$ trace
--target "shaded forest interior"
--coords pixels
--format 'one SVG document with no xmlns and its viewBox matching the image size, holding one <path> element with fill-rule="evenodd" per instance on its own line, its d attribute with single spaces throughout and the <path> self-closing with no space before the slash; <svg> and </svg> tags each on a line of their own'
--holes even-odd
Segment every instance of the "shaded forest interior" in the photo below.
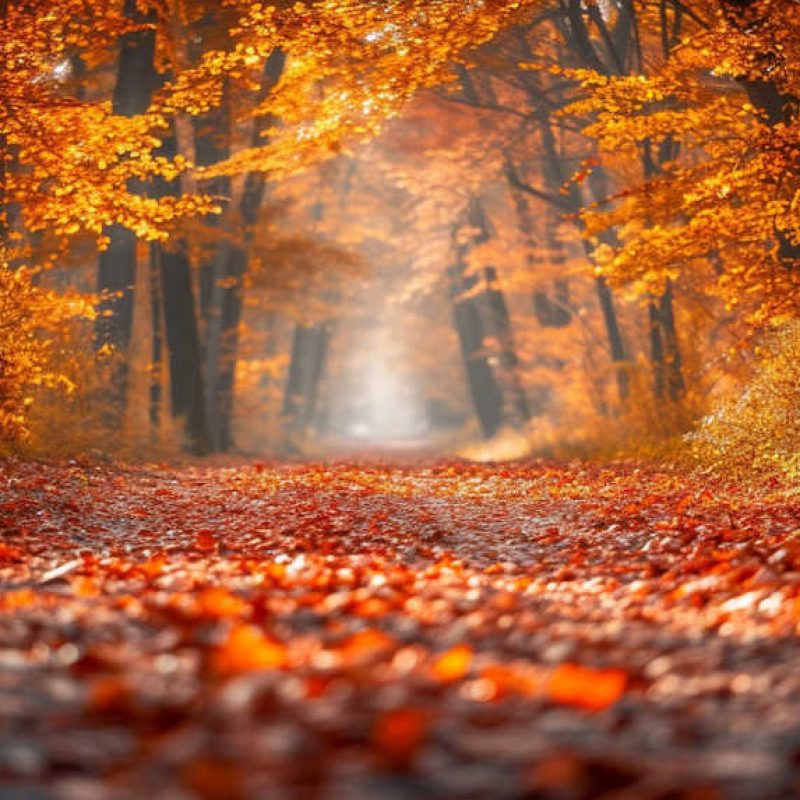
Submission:
<svg viewBox="0 0 800 800">
<path fill-rule="evenodd" d="M 793 470 L 796 435 L 790 382 L 778 379 L 797 351 L 798 7 L 788 0 L 702 2 L 597 0 L 324 2 L 262 4 L 132 0 L 109 4 L 34 1 L 4 3 L 3 216 L 2 428 L 8 447 L 60 452 L 321 454 L 390 447 L 492 458 L 538 452 L 641 451 L 670 443 L 711 463 L 754 462 L 756 471 Z"/>
</svg>

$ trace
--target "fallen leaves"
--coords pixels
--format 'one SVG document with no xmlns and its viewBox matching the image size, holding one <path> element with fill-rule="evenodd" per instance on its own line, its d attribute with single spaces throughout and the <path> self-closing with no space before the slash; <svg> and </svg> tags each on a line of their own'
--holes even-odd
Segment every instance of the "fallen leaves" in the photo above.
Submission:
<svg viewBox="0 0 800 800">
<path fill-rule="evenodd" d="M 287 664 L 286 648 L 263 633 L 254 626 L 245 624 L 233 627 L 224 643 L 214 655 L 213 661 L 216 671 L 224 675 L 234 674 L 244 672 L 282 668 Z"/>
<path fill-rule="evenodd" d="M 373 736 L 373 745 L 380 767 L 402 771 L 409 770 L 427 735 L 430 723 L 430 712 L 417 708 L 401 708 L 386 712 L 377 719 Z"/>
<path fill-rule="evenodd" d="M 432 672 L 437 679 L 444 682 L 448 682 L 461 680 L 469 674 L 473 655 L 472 649 L 466 645 L 459 645 L 454 647 L 437 657 L 432 664 Z"/>
<path fill-rule="evenodd" d="M 600 711 L 615 703 L 624 693 L 627 681 L 626 673 L 621 670 L 597 670 L 570 663 L 565 663 L 556 668 L 550 679 L 547 691 L 549 698 L 556 702 L 568 704 L 592 711 Z"/>
<path fill-rule="evenodd" d="M 593 797 L 602 789 L 647 797 L 641 786 L 657 785 L 683 798 L 699 787 L 758 786 L 758 798 L 784 797 L 797 771 L 784 744 L 783 720 L 800 713 L 799 644 L 800 573 L 796 570 L 797 507 L 767 497 L 744 499 L 729 489 L 699 490 L 679 476 L 633 466 L 541 465 L 495 468 L 453 463 L 406 470 L 369 465 L 189 468 L 180 471 L 10 464 L 0 468 L 0 507 L 14 510 L 0 544 L 0 734 L 35 743 L 37 767 L 30 774 L 0 758 L 0 777 L 50 787 L 78 769 L 108 793 L 107 774 L 135 797 L 158 791 L 202 797 L 318 796 L 375 797 L 396 789 L 400 797 L 493 797 L 515 800 L 514 785 L 545 797 Z M 682 765 L 700 719 L 706 738 L 686 770 Z M 60 486 L 64 502 L 53 505 L 46 486 Z"/>
</svg>

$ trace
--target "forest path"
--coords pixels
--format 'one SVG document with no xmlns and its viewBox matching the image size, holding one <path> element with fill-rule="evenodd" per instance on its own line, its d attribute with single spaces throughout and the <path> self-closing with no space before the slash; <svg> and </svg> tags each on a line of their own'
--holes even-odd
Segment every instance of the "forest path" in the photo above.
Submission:
<svg viewBox="0 0 800 800">
<path fill-rule="evenodd" d="M 83 463 L 35 464 L 11 461 L 0 466 L 0 800 L 50 798 L 290 798 L 322 799 L 531 798 L 789 798 L 800 792 L 800 503 L 775 496 L 744 496 L 734 487 L 697 485 L 675 472 L 637 464 L 480 466 L 459 463 L 396 467 L 378 464 L 121 467 Z"/>
</svg>

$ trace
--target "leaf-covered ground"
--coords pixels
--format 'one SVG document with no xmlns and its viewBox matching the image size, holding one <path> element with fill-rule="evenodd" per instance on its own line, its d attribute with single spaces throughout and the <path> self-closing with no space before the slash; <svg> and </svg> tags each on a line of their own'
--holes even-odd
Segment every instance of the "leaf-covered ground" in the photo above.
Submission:
<svg viewBox="0 0 800 800">
<path fill-rule="evenodd" d="M 793 500 L 751 497 L 641 465 L 536 464 L 507 468 L 448 463 L 400 469 L 377 465 L 188 467 L 179 469 L 9 463 L 0 466 L 0 799 L 168 798 L 349 800 L 667 798 L 790 798 L 800 795 L 800 506 Z"/>
</svg>

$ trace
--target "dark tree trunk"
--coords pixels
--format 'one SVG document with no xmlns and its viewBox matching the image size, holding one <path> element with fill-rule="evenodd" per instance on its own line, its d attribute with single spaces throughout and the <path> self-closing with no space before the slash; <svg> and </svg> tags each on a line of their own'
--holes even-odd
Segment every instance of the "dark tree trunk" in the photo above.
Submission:
<svg viewBox="0 0 800 800">
<path fill-rule="evenodd" d="M 112 404 L 116 407 L 113 423 L 124 406 L 127 393 L 128 373 L 126 355 L 132 332 L 135 277 L 136 273 L 136 238 L 133 232 L 116 223 L 104 231 L 110 242 L 107 249 L 100 254 L 98 268 L 98 291 L 101 297 L 99 312 L 95 326 L 95 341 L 98 349 L 113 349 L 118 355 L 110 388 Z M 144 113 L 147 109 L 158 80 L 154 65 L 155 34 L 152 28 L 143 28 L 121 37 L 117 77 L 112 104 L 114 113 L 130 117 Z M 152 15 L 144 16 L 137 9 L 135 0 L 126 0 L 125 11 L 128 18 L 137 23 L 152 22 Z"/>
<path fill-rule="evenodd" d="M 178 242 L 172 250 L 160 248 L 158 253 L 165 322 L 165 329 L 169 360 L 172 416 L 184 418 L 189 450 L 197 454 L 208 452 L 208 440 L 205 416 L 204 387 L 201 366 L 201 358 L 190 263 L 183 242 Z"/>
<path fill-rule="evenodd" d="M 174 418 L 183 418 L 188 450 L 197 454 L 207 453 L 209 448 L 207 423 L 205 415 L 205 392 L 192 271 L 185 240 L 173 238 L 168 245 L 154 244 L 154 251 L 161 279 L 161 292 L 170 378 L 171 413 Z M 153 195 L 157 197 L 177 196 L 181 190 L 178 181 L 167 182 L 158 178 L 154 183 Z M 177 143 L 173 134 L 164 140 L 160 155 L 172 159 L 177 154 Z"/>
<path fill-rule="evenodd" d="M 666 366 L 659 307 L 655 302 L 651 301 L 648 305 L 648 312 L 650 336 L 650 351 L 653 374 L 653 392 L 657 401 L 664 401 L 666 389 Z"/>
<path fill-rule="evenodd" d="M 208 301 L 208 325 L 205 349 L 209 392 L 207 402 L 207 413 L 210 429 L 210 444 L 213 451 L 227 451 L 233 444 L 231 428 L 232 421 L 239 332 L 243 302 L 242 296 L 243 278 L 247 271 L 252 230 L 264 197 L 266 184 L 264 174 L 252 172 L 245 177 L 244 188 L 238 208 L 245 232 L 243 245 L 223 243 L 211 275 L 206 275 L 204 281 L 210 294 Z M 260 96 L 264 100 L 279 81 L 285 65 L 285 53 L 277 48 L 266 61 Z M 261 118 L 254 123 L 251 145 L 256 146 L 262 142 L 262 135 L 271 122 L 270 118 Z"/>
<path fill-rule="evenodd" d="M 471 248 L 489 238 L 490 233 L 479 201 L 474 197 L 467 210 L 466 218 L 453 231 L 455 263 L 451 268 L 451 288 L 453 304 L 454 323 L 459 339 L 470 396 L 485 438 L 490 438 L 498 432 L 503 422 L 504 399 L 502 388 L 490 363 L 484 337 L 486 332 L 479 305 L 487 299 L 472 294 L 480 279 L 475 275 L 465 275 L 467 254 Z M 468 242 L 458 241 L 462 223 L 478 231 Z"/>
<path fill-rule="evenodd" d="M 458 297 L 460 293 L 457 289 L 454 293 L 454 322 L 459 338 L 471 398 L 485 438 L 491 438 L 499 429 L 502 423 L 503 396 L 484 351 L 483 333 L 479 314 L 473 299 L 469 298 L 463 299 Z"/>
<path fill-rule="evenodd" d="M 162 301 L 157 247 L 154 243 L 150 248 L 149 281 L 151 316 L 151 360 L 149 376 L 149 419 L 151 430 L 151 441 L 157 441 L 161 422 L 163 346 L 163 328 Z"/>
<path fill-rule="evenodd" d="M 635 37 L 636 29 L 633 6 L 625 2 L 615 30 L 606 39 L 605 44 L 611 64 L 604 63 L 594 46 L 589 35 L 585 14 L 589 11 L 579 0 L 560 0 L 566 23 L 564 27 L 565 38 L 572 51 L 582 62 L 582 66 L 607 74 L 624 72 L 630 56 L 631 37 Z M 611 357 L 615 365 L 616 378 L 619 398 L 625 403 L 629 394 L 629 378 L 625 367 L 626 353 L 611 290 L 602 275 L 597 277 L 596 284 L 598 298 L 604 319 Z M 595 201 L 603 201 L 608 197 L 607 178 L 602 167 L 598 167 L 590 174 L 589 183 Z M 552 163 L 560 168 L 549 116 L 542 127 L 545 146 L 553 155 Z M 569 200 L 575 205 L 574 213 L 578 212 L 582 205 L 580 191 L 575 184 L 570 184 Z M 561 181 L 558 187 L 553 185 L 555 191 L 565 183 L 563 172 L 557 176 Z M 587 255 L 591 255 L 591 248 L 585 240 L 584 245 Z M 611 232 L 608 237 L 613 246 L 617 240 Z"/>
<path fill-rule="evenodd" d="M 552 296 L 540 288 L 533 292 L 533 307 L 538 323 L 544 327 L 558 328 L 567 326 L 572 320 L 572 314 L 569 305 L 569 289 L 567 279 L 557 278 L 554 284 Z M 506 169 L 506 176 L 514 202 L 519 230 L 525 239 L 528 250 L 525 262 L 532 273 L 536 267 L 533 252 L 536 247 L 532 234 L 534 223 L 529 203 L 524 193 L 519 187 L 519 179 L 513 166 L 508 158 Z M 556 226 L 553 214 L 547 223 L 547 244 L 551 268 L 556 272 L 560 272 L 565 262 L 564 250 L 555 230 Z"/>
<path fill-rule="evenodd" d="M 499 369 L 509 397 L 510 407 L 504 415 L 515 427 L 522 428 L 528 423 L 531 417 L 531 411 L 519 371 L 520 365 L 513 339 L 509 312 L 504 294 L 497 287 L 497 273 L 495 267 L 489 266 L 484 271 L 486 290 L 484 296 L 488 307 L 491 327 L 495 332 L 500 343 Z"/>
<path fill-rule="evenodd" d="M 288 419 L 290 427 L 296 431 L 302 431 L 313 422 L 316 411 L 320 385 L 324 372 L 330 340 L 330 323 L 317 323 L 310 326 L 299 324 L 295 327 L 289 371 L 284 397 L 283 416 Z"/>
<path fill-rule="evenodd" d="M 800 101 L 794 96 L 780 92 L 775 83 L 768 81 L 757 81 L 741 79 L 740 83 L 744 88 L 752 104 L 766 115 L 768 124 L 773 127 L 779 124 L 787 124 L 791 122 L 798 112 Z M 796 269 L 800 261 L 800 244 L 796 244 L 791 241 L 785 232 L 775 229 L 775 235 L 778 242 L 778 252 L 783 263 L 788 269 Z M 727 2 L 724 6 L 731 6 L 733 3 Z"/>
<path fill-rule="evenodd" d="M 514 190 L 533 194 L 570 215 L 583 233 L 583 225 L 578 214 L 583 206 L 581 191 L 575 183 L 569 183 L 567 193 L 563 195 L 562 188 L 568 182 L 552 127 L 549 110 L 543 106 L 535 86 L 529 84 L 526 89 L 532 104 L 536 107 L 544 154 L 545 176 L 549 192 L 540 192 L 530 187 L 518 178 L 512 164 L 507 169 L 508 180 Z M 603 277 L 599 276 L 596 280 L 598 301 L 602 312 L 611 359 L 614 366 L 619 399 L 624 403 L 629 396 L 629 381 L 626 369 L 626 351 L 619 324 L 612 291 Z M 597 167 L 590 176 L 589 184 L 595 201 L 605 200 L 607 196 L 606 176 L 601 167 Z M 584 237 L 583 244 L 587 257 L 591 258 L 593 248 Z M 606 238 L 613 246 L 616 242 L 613 233 L 607 233 Z"/>
<path fill-rule="evenodd" d="M 524 427 L 531 415 L 529 406 L 519 373 L 519 361 L 514 343 L 510 317 L 504 294 L 498 286 L 498 276 L 495 266 L 486 266 L 483 271 L 483 291 L 472 300 L 478 316 L 481 335 L 494 336 L 499 346 L 494 365 L 487 359 L 487 365 L 492 371 L 494 380 L 501 394 L 500 424 L 507 421 L 516 427 Z M 467 213 L 467 224 L 477 232 L 470 241 L 457 247 L 459 270 L 464 290 L 476 287 L 479 280 L 478 276 L 464 277 L 464 260 L 470 248 L 490 240 L 495 235 L 480 198 L 475 197 L 470 202 Z"/>
<path fill-rule="evenodd" d="M 242 307 L 241 283 L 247 269 L 248 255 L 242 247 L 230 244 L 226 249 L 226 260 L 222 280 L 226 284 L 221 288 L 219 305 L 209 328 L 208 354 L 210 411 L 209 422 L 211 448 L 217 452 L 227 451 L 233 444 L 231 426 L 232 422 L 236 364 L 237 364 L 239 329 Z"/>
<path fill-rule="evenodd" d="M 672 282 L 668 280 L 664 292 L 660 298 L 658 310 L 664 345 L 665 359 L 666 385 L 669 398 L 674 402 L 681 400 L 685 393 L 685 384 L 682 367 L 682 360 L 675 323 Z"/>
<path fill-rule="evenodd" d="M 654 395 L 657 401 L 669 400 L 676 402 L 682 398 L 686 389 L 682 371 L 682 359 L 675 324 L 672 280 L 667 279 L 664 291 L 657 301 L 651 301 L 648 308 L 651 345 L 651 359 L 654 376 Z M 655 156 L 650 140 L 646 140 L 641 143 L 642 160 L 645 179 L 649 180 L 661 173 L 664 163 L 677 155 L 677 144 L 668 136 L 661 144 Z"/>
<path fill-rule="evenodd" d="M 625 368 L 626 356 L 624 341 L 620 330 L 612 293 L 603 276 L 598 276 L 595 282 L 599 301 L 606 329 L 612 362 L 614 363 L 618 394 L 621 401 L 626 401 L 629 395 L 629 377 Z"/>
</svg>

